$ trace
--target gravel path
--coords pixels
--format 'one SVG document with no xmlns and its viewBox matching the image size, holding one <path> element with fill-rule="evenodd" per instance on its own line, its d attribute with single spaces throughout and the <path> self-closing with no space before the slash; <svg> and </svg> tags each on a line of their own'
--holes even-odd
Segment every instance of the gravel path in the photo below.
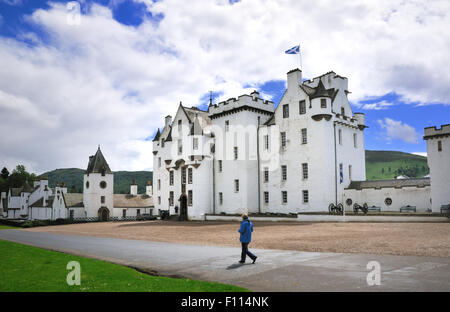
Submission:
<svg viewBox="0 0 450 312">
<path fill-rule="evenodd" d="M 384 254 L 426 256 L 450 258 L 450 223 L 308 223 L 264 222 L 256 221 L 251 248 L 323 252 Z M 77 224 L 31 228 L 24 231 L 80 235 L 152 241 L 157 242 L 171 242 L 189 244 L 238 247 L 239 243 L 237 230 L 240 225 L 236 222 L 223 222 L 209 221 L 205 222 L 143 221 L 139 222 L 116 222 Z"/>
</svg>

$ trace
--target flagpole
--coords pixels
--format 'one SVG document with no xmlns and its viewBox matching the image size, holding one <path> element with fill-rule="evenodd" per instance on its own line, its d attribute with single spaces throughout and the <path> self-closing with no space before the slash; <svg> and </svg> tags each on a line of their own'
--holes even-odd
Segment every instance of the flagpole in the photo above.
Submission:
<svg viewBox="0 0 450 312">
<path fill-rule="evenodd" d="M 300 42 L 299 45 L 299 54 L 300 66 L 300 70 L 303 71 L 302 64 L 301 51 L 300 46 Z"/>
</svg>

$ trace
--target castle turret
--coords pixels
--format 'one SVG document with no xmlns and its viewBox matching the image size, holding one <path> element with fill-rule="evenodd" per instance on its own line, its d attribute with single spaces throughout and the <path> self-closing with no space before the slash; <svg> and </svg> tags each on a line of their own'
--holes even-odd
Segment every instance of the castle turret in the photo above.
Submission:
<svg viewBox="0 0 450 312">
<path fill-rule="evenodd" d="M 113 207 L 113 187 L 114 183 L 113 174 L 101 151 L 99 146 L 95 155 L 89 157 L 89 161 L 87 169 L 84 175 L 83 198 L 83 203 L 86 210 L 86 216 L 89 218 L 98 218 L 103 221 L 107 221 L 111 215 L 112 217 Z"/>
</svg>

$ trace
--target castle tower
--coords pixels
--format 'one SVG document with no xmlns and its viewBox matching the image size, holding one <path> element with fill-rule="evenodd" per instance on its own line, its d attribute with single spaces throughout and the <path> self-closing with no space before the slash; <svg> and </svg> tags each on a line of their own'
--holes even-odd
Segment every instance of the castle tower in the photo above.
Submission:
<svg viewBox="0 0 450 312">
<path fill-rule="evenodd" d="M 107 221 L 112 216 L 113 210 L 113 187 L 114 185 L 113 174 L 101 151 L 99 146 L 95 155 L 89 157 L 89 161 L 87 169 L 84 175 L 83 196 L 83 202 L 85 209 L 87 218 L 98 218 L 103 221 Z"/>
</svg>

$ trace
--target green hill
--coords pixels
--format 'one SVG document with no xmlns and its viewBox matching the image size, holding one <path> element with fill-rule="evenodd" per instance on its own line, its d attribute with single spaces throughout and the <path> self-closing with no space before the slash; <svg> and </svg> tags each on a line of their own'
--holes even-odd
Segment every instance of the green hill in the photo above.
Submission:
<svg viewBox="0 0 450 312">
<path fill-rule="evenodd" d="M 428 174 L 429 170 L 426 157 L 397 151 L 380 151 L 366 150 L 366 177 L 368 180 L 391 179 L 399 175 L 406 175 L 410 177 L 421 177 Z M 118 171 L 114 173 L 114 193 L 128 194 L 130 190 L 130 185 L 135 179 L 138 186 L 138 192 L 143 194 L 148 180 L 153 180 L 153 173 L 150 171 Z M 45 173 L 49 178 L 49 183 L 50 187 L 54 187 L 57 182 L 64 182 L 67 186 L 69 192 L 82 192 L 83 175 L 85 170 L 74 168 L 58 169 Z"/>
<path fill-rule="evenodd" d="M 147 181 L 152 181 L 153 172 L 149 171 L 119 171 L 113 172 L 114 176 L 114 193 L 119 194 L 128 194 L 130 191 L 130 185 L 135 179 L 138 186 L 138 193 L 145 193 L 145 186 L 147 185 Z M 49 179 L 49 186 L 54 187 L 57 182 L 64 182 L 67 186 L 69 192 L 82 192 L 83 188 L 83 175 L 85 170 L 74 168 L 68 168 L 66 169 L 58 169 L 44 173 Z"/>
<path fill-rule="evenodd" d="M 427 158 L 423 156 L 412 154 L 396 151 L 380 151 L 366 150 L 365 156 L 366 160 L 366 180 L 392 179 L 399 175 L 406 175 L 410 177 L 421 177 L 426 175 L 430 172 L 427 163 Z"/>
</svg>

